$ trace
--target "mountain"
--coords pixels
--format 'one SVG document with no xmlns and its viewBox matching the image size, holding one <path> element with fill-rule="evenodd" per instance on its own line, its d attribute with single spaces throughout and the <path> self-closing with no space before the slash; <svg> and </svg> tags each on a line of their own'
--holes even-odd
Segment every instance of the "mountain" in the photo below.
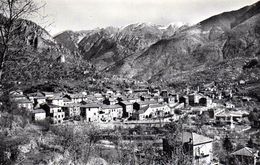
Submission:
<svg viewBox="0 0 260 165">
<path fill-rule="evenodd" d="M 224 79 L 238 79 L 242 72 L 243 65 L 252 58 L 259 58 L 259 25 L 260 1 L 250 6 L 247 6 L 238 10 L 224 13 L 214 16 L 199 23 L 193 26 L 177 30 L 174 35 L 166 39 L 162 39 L 152 45 L 145 51 L 135 58 L 131 60 L 126 59 L 119 65 L 112 67 L 109 72 L 143 80 L 157 81 L 166 80 L 170 82 L 173 81 L 180 81 L 191 82 L 190 80 L 198 81 L 204 81 L 206 78 L 209 81 L 221 81 Z M 202 79 L 195 80 L 195 77 Z M 227 66 L 227 68 L 221 67 L 222 66 Z"/>
<path fill-rule="evenodd" d="M 75 79 L 83 78 L 89 74 L 91 74 L 90 71 L 93 70 L 91 65 L 87 62 L 82 60 L 81 56 L 76 55 L 68 49 L 62 45 L 57 42 L 46 30 L 35 23 L 28 20 L 21 19 L 14 22 L 15 29 L 12 33 L 10 46 L 8 54 L 6 58 L 5 64 L 9 66 L 5 66 L 5 73 L 2 79 L 11 82 L 34 83 L 59 80 L 64 79 L 77 80 Z M 0 20 L 0 24 L 4 24 L 6 20 L 3 16 Z M 0 40 L 0 51 L 2 46 Z"/>
<path fill-rule="evenodd" d="M 177 23 L 166 26 L 155 25 L 150 23 L 140 23 L 132 24 L 122 28 L 117 28 L 111 27 L 94 30 L 79 34 L 79 32 L 65 32 L 55 37 L 59 44 L 72 51 L 76 51 L 82 58 L 90 62 L 100 71 L 115 75 L 120 75 L 129 78 L 151 81 L 182 82 L 186 82 L 191 83 L 201 81 L 224 81 L 222 80 L 233 81 L 239 79 L 252 79 L 247 76 L 249 71 L 248 69 L 243 69 L 246 64 L 252 60 L 259 60 L 259 24 L 260 2 L 255 3 L 237 10 L 226 12 L 213 16 L 194 25 L 188 25 Z"/>
<path fill-rule="evenodd" d="M 120 28 L 110 27 L 105 28 L 86 31 L 75 32 L 71 31 L 66 31 L 54 37 L 56 41 L 71 51 L 81 55 L 83 59 L 89 61 L 95 65 L 97 69 L 102 70 L 107 70 L 112 66 L 120 64 L 125 58 L 131 59 L 136 57 L 146 50 L 150 46 L 158 41 L 163 38 L 169 38 L 181 27 L 183 28 L 182 24 L 171 24 L 166 27 L 149 23 L 137 23 L 135 24 L 131 24 L 125 27 Z"/>
<path fill-rule="evenodd" d="M 76 52 L 77 53 L 79 52 L 78 47 L 78 43 L 86 36 L 90 34 L 96 30 L 87 30 L 85 31 L 80 31 L 76 32 L 70 31 L 65 31 L 55 36 L 54 38 L 57 42 L 62 44 L 68 49 L 72 52 Z"/>
</svg>

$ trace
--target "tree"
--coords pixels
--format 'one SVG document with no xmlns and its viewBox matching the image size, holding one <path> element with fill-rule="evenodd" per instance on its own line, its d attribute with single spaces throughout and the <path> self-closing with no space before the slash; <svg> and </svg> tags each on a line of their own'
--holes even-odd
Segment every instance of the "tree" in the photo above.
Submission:
<svg viewBox="0 0 260 165">
<path fill-rule="evenodd" d="M 247 143 L 247 147 L 252 148 L 253 148 L 254 144 L 252 139 L 251 137 Z"/>
<path fill-rule="evenodd" d="M 0 43 L 1 47 L 0 52 L 0 80 L 2 84 L 2 79 L 5 69 L 7 60 L 11 54 L 16 54 L 20 52 L 23 47 L 23 45 L 21 45 L 21 47 L 14 51 L 13 50 L 14 47 L 18 46 L 20 41 L 24 41 L 24 40 L 17 39 L 21 36 L 17 35 L 17 32 L 25 20 L 24 19 L 29 17 L 38 12 L 41 7 L 40 5 L 40 7 L 32 0 L 0 0 Z"/>
<path fill-rule="evenodd" d="M 233 145 L 229 137 L 228 138 L 227 134 L 223 141 L 223 147 L 227 152 L 228 153 L 232 151 L 233 149 Z"/>
<path fill-rule="evenodd" d="M 98 140 L 100 140 L 101 134 L 100 130 L 98 127 L 91 124 L 87 124 L 83 126 L 72 126 L 66 125 L 52 128 L 52 132 L 56 134 L 58 136 L 56 144 L 57 144 L 61 145 L 64 149 L 64 155 L 66 151 L 68 153 L 67 157 L 71 158 L 72 161 L 77 164 L 80 162 L 84 162 L 87 163 L 90 159 L 91 154 L 95 145 Z"/>
</svg>

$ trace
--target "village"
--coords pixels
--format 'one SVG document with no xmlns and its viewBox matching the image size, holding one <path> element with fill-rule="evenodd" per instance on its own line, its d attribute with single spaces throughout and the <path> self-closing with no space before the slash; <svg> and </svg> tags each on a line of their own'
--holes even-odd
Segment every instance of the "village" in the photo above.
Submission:
<svg viewBox="0 0 260 165">
<path fill-rule="evenodd" d="M 57 93 L 53 92 L 40 91 L 25 94 L 20 90 L 10 92 L 10 99 L 16 104 L 18 108 L 28 111 L 31 115 L 33 122 L 46 121 L 53 125 L 72 125 L 78 122 L 85 123 L 92 123 L 100 126 L 104 128 L 114 128 L 118 127 L 127 128 L 134 128 L 138 126 L 161 127 L 175 122 L 176 123 L 184 118 L 188 118 L 188 122 L 183 124 L 182 143 L 191 145 L 193 152 L 187 152 L 191 155 L 193 164 L 201 164 L 202 161 L 205 164 L 217 164 L 221 159 L 214 151 L 214 143 L 219 142 L 224 139 L 232 140 L 236 147 L 240 143 L 250 141 L 256 145 L 240 147 L 231 154 L 240 160 L 240 161 L 255 164 L 259 162 L 258 147 L 258 137 L 259 131 L 252 128 L 260 123 L 249 121 L 248 117 L 251 111 L 245 106 L 252 102 L 253 98 L 246 96 L 236 96 L 231 89 L 220 90 L 213 84 L 209 84 L 201 87 L 197 87 L 193 89 L 188 88 L 177 92 L 173 90 L 165 89 L 144 87 L 135 89 L 127 88 L 121 91 L 108 90 L 102 93 L 97 92 L 65 93 L 61 92 Z M 167 141 L 162 138 L 159 147 L 168 152 L 172 150 Z M 231 100 L 242 100 L 238 103 Z M 149 136 L 149 130 L 145 133 Z M 231 133 L 235 134 L 233 137 Z"/>
</svg>

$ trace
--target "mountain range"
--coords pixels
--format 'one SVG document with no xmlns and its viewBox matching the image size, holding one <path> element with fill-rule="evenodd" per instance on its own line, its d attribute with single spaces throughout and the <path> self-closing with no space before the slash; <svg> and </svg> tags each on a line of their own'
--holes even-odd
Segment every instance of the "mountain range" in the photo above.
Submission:
<svg viewBox="0 0 260 165">
<path fill-rule="evenodd" d="M 78 79 L 87 73 L 103 75 L 116 75 L 130 79 L 142 80 L 151 82 L 182 83 L 188 84 L 210 82 L 214 81 L 221 82 L 237 81 L 242 79 L 246 81 L 258 81 L 260 77 L 260 66 L 259 62 L 260 46 L 259 38 L 260 34 L 260 2 L 253 4 L 234 11 L 225 12 L 211 17 L 194 25 L 175 23 L 165 26 L 157 25 L 149 23 L 139 23 L 133 24 L 120 28 L 115 27 L 99 28 L 91 30 L 75 31 L 65 31 L 53 37 L 47 31 L 31 21 L 24 20 L 19 32 L 21 41 L 26 39 L 26 47 L 31 46 L 37 48 L 32 50 L 33 53 L 26 53 L 37 57 L 36 60 L 33 57 L 26 61 L 18 64 L 29 63 L 36 69 L 29 68 L 24 70 L 18 69 L 21 67 L 13 67 L 22 72 L 23 78 L 33 78 L 32 74 L 39 78 L 42 77 L 50 78 L 49 74 L 54 76 L 52 78 L 67 77 L 71 74 L 79 73 L 76 79 Z M 63 64 L 57 63 L 57 60 L 62 56 L 66 59 Z M 255 65 L 250 65 L 252 61 L 256 61 Z M 63 76 L 55 76 L 59 73 Z M 42 70 L 40 65 L 44 66 Z M 35 60 L 33 64 L 32 59 Z"/>
<path fill-rule="evenodd" d="M 243 69 L 243 66 L 252 59 L 258 60 L 259 56 L 260 10 L 260 1 L 252 5 L 244 7 L 238 10 L 226 12 L 213 16 L 194 25 L 186 25 L 180 26 L 172 24 L 167 27 L 151 24 L 144 23 L 132 24 L 122 28 L 109 27 L 105 28 L 78 32 L 66 31 L 54 37 L 57 42 L 63 45 L 68 49 L 82 56 L 82 58 L 92 63 L 101 72 L 106 72 L 110 74 L 123 76 L 128 78 L 132 78 L 149 81 L 186 82 L 195 81 L 208 79 L 208 81 L 223 81 L 223 79 L 231 79 L 229 80 L 241 79 L 241 75 L 248 71 Z M 252 78 L 258 79 L 258 76 Z"/>
</svg>

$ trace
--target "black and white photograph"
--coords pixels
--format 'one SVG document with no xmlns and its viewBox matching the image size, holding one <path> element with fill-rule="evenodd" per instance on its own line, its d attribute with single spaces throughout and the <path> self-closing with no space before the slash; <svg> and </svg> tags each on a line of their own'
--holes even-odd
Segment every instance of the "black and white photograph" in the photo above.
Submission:
<svg viewBox="0 0 260 165">
<path fill-rule="evenodd" d="M 0 165 L 260 165 L 260 1 L 256 0 L 0 0 Z"/>
</svg>

